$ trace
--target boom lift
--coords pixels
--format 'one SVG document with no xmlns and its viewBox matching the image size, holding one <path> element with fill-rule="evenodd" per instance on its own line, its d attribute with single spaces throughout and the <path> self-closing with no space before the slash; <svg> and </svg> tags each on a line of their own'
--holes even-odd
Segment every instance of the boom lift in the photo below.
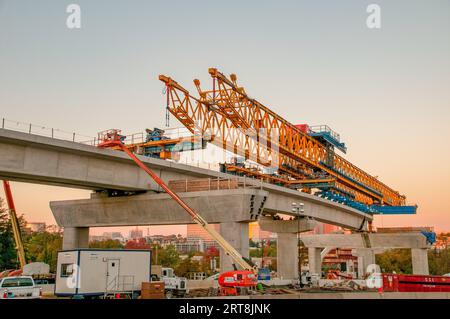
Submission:
<svg viewBox="0 0 450 319">
<path fill-rule="evenodd" d="M 231 257 L 234 262 L 240 266 L 243 270 L 236 270 L 224 273 L 219 277 L 219 281 L 221 288 L 221 293 L 225 295 L 233 295 L 237 294 L 239 288 L 252 287 L 256 286 L 257 278 L 254 267 L 249 264 L 236 249 L 229 244 L 223 237 L 196 212 L 190 207 L 174 192 L 166 185 L 164 181 L 155 174 L 123 144 L 124 137 L 119 130 L 115 129 L 99 132 L 99 141 L 101 141 L 98 147 L 103 148 L 113 148 L 122 150 L 162 188 L 166 191 L 166 193 L 190 215 L 193 221 L 199 225 L 224 249 L 225 253 Z"/>
<path fill-rule="evenodd" d="M 9 181 L 3 180 L 3 185 L 7 202 L 13 233 L 18 257 L 21 269 L 26 265 L 26 261 L 22 238 L 20 229 L 20 225 L 17 216 L 15 206 Z"/>
</svg>

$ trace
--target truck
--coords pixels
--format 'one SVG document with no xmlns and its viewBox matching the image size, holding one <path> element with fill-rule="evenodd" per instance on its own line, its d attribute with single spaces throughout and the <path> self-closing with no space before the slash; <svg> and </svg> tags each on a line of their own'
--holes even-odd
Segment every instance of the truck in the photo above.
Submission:
<svg viewBox="0 0 450 319">
<path fill-rule="evenodd" d="M 163 281 L 165 285 L 165 293 L 168 298 L 175 296 L 184 296 L 187 292 L 187 279 L 183 277 L 177 277 L 174 273 L 174 269 L 167 267 L 163 267 L 159 265 L 152 265 L 152 281 Z"/>
<path fill-rule="evenodd" d="M 41 288 L 37 287 L 32 277 L 30 276 L 14 276 L 12 277 L 7 277 L 0 279 L 0 299 L 37 299 L 41 298 L 42 294 Z"/>
<path fill-rule="evenodd" d="M 141 291 L 142 282 L 151 282 L 151 250 L 100 249 L 75 249 L 73 250 L 64 250 L 58 252 L 55 291 L 55 296 L 85 299 L 114 297 L 121 296 L 119 297 L 137 298 Z"/>
</svg>

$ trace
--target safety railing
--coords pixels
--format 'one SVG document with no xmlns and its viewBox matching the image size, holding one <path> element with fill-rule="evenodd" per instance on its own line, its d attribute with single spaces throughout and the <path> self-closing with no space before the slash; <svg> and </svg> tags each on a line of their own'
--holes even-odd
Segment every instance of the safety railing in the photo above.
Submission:
<svg viewBox="0 0 450 319">
<path fill-rule="evenodd" d="M 331 129 L 328 125 L 317 125 L 315 126 L 310 126 L 309 129 L 314 133 L 323 133 L 321 132 L 329 133 L 331 137 L 340 142 L 340 134 L 339 134 Z"/>
<path fill-rule="evenodd" d="M 25 133 L 47 137 L 89 145 L 93 146 L 97 146 L 99 143 L 98 137 L 94 137 L 73 132 L 63 130 L 42 125 L 22 122 L 5 118 L 1 118 L 1 128 Z M 185 137 L 193 135 L 185 128 L 180 127 L 178 128 L 171 128 L 165 129 L 164 136 L 171 138 Z M 146 133 L 142 132 L 126 135 L 124 142 L 127 144 L 132 144 L 145 142 Z"/>
<path fill-rule="evenodd" d="M 107 282 L 106 288 L 104 294 L 105 297 L 111 294 L 122 293 L 131 293 L 131 297 L 132 296 L 135 290 L 135 286 L 134 277 L 133 275 L 121 275 L 114 277 L 111 281 Z"/>
<path fill-rule="evenodd" d="M 77 132 L 70 132 L 55 128 L 48 127 L 41 125 L 34 124 L 11 120 L 2 117 L 1 122 L 1 128 L 30 134 L 43 136 L 61 140 L 69 141 L 78 143 L 82 143 L 87 140 L 92 140 L 93 138 L 89 136 L 76 133 Z"/>
<path fill-rule="evenodd" d="M 248 189 L 263 189 L 263 180 L 252 177 L 242 176 L 237 176 L 233 178 L 222 178 L 218 177 L 214 178 L 192 179 L 187 179 L 173 180 L 169 181 L 169 187 L 176 192 L 208 191 L 223 190 L 229 190 L 241 188 Z"/>
<path fill-rule="evenodd" d="M 68 141 L 93 146 L 97 146 L 101 141 L 96 137 L 80 134 L 75 132 L 71 132 L 59 129 L 36 124 L 21 122 L 5 118 L 1 118 L 0 128 L 4 129 L 11 130 L 29 134 L 42 136 L 60 140 Z M 181 159 L 176 161 L 178 163 L 205 169 L 217 171 L 219 170 L 220 166 L 217 162 L 212 163 L 207 161 L 202 157 L 183 156 Z M 192 136 L 192 133 L 187 128 L 181 127 L 164 129 L 164 136 L 171 139 Z M 127 135 L 124 141 L 125 144 L 134 144 L 144 142 L 146 137 L 146 132 L 140 132 Z"/>
</svg>

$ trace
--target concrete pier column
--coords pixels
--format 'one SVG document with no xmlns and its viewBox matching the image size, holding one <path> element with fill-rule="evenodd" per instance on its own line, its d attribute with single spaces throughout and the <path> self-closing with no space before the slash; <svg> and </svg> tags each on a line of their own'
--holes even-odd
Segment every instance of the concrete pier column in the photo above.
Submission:
<svg viewBox="0 0 450 319">
<path fill-rule="evenodd" d="M 299 279 L 299 271 L 298 267 L 299 263 L 298 256 L 298 243 L 297 234 L 293 233 L 277 233 L 277 273 L 279 278 L 284 279 Z"/>
<path fill-rule="evenodd" d="M 88 248 L 89 244 L 89 227 L 65 227 L 63 234 L 63 242 L 62 249 L 64 250 L 82 248 Z"/>
<path fill-rule="evenodd" d="M 411 249 L 412 262 L 412 266 L 413 274 L 428 275 L 429 275 L 429 271 L 428 256 L 427 249 L 416 248 L 412 248 L 414 249 Z"/>
<path fill-rule="evenodd" d="M 277 233 L 277 277 L 284 279 L 297 279 L 299 276 L 298 261 L 298 244 L 297 233 L 305 232 L 314 229 L 316 222 L 312 220 L 305 218 L 298 220 L 274 220 L 271 218 L 261 217 L 259 223 L 261 230 Z"/>
<path fill-rule="evenodd" d="M 309 270 L 310 274 L 318 274 L 320 278 L 321 276 L 322 271 L 321 268 L 321 256 L 322 248 L 313 247 L 309 247 L 308 250 L 308 254 Z"/>
<path fill-rule="evenodd" d="M 367 271 L 367 267 L 372 264 L 375 264 L 375 257 L 374 250 L 370 248 L 362 248 L 360 249 L 356 249 L 352 251 L 353 255 L 358 257 L 358 278 L 364 278 L 365 275 Z"/>
<path fill-rule="evenodd" d="M 248 223 L 244 222 L 225 222 L 220 224 L 220 232 L 223 237 L 244 257 L 249 258 L 249 227 Z M 233 261 L 230 256 L 226 255 L 222 248 L 220 251 L 220 268 L 222 272 L 224 271 L 233 270 Z"/>
</svg>

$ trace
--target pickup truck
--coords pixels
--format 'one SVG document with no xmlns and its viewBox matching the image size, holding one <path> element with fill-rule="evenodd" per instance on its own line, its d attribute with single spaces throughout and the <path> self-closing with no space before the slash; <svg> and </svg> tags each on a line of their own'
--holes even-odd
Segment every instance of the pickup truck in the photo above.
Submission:
<svg viewBox="0 0 450 319">
<path fill-rule="evenodd" d="M 0 299 L 37 299 L 41 298 L 41 288 L 36 286 L 34 281 L 31 276 L 17 276 L 13 277 L 8 277 L 0 279 Z"/>
</svg>

